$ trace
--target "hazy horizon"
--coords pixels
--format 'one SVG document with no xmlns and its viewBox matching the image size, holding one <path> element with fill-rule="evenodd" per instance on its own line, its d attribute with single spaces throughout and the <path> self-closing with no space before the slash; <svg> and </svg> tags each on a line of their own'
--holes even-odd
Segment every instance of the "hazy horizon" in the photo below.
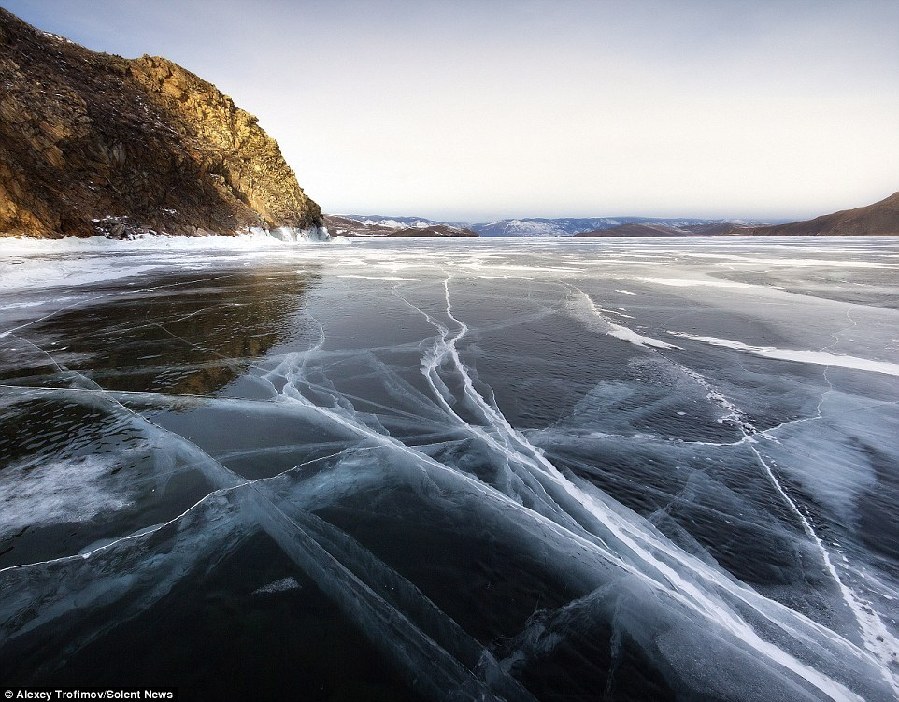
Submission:
<svg viewBox="0 0 899 702">
<path fill-rule="evenodd" d="M 513 214 L 505 217 L 488 217 L 477 219 L 473 218 L 445 217 L 434 217 L 419 213 L 378 212 L 346 211 L 344 212 L 325 212 L 330 215 L 348 217 L 390 217 L 417 218 L 431 220 L 440 223 L 484 224 L 512 220 L 540 220 L 553 221 L 563 219 L 623 219 L 628 218 L 670 220 L 685 219 L 733 220 L 738 221 L 745 218 L 734 217 L 730 218 L 685 215 L 662 215 L 623 213 L 589 214 L 575 215 L 563 214 L 555 216 L 541 216 L 537 215 L 521 216 Z M 794 220 L 781 218 L 773 219 L 763 221 L 767 224 L 777 224 L 790 222 Z M 761 222 L 763 220 L 751 220 Z"/>
<path fill-rule="evenodd" d="M 133 0 L 0 0 L 0 5 L 43 30 L 65 36 L 89 48 L 132 57 L 147 53 L 165 56 L 210 81 L 252 114 L 278 143 L 305 191 L 329 213 L 368 213 L 473 222 L 512 218 L 635 216 L 792 220 L 874 203 L 898 190 L 899 44 L 895 40 L 899 3 L 885 1 L 784 3 L 695 0 L 679 3 L 518 0 L 490 2 L 311 0 L 299 2 L 137 2 Z"/>
</svg>

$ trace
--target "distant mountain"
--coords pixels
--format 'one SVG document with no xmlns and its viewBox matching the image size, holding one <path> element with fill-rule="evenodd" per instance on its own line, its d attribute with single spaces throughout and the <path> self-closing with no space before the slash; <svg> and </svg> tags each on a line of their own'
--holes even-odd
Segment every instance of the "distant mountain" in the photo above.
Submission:
<svg viewBox="0 0 899 702">
<path fill-rule="evenodd" d="M 899 191 L 882 200 L 869 206 L 843 210 L 806 221 L 752 228 L 744 233 L 759 236 L 841 236 L 888 235 L 899 236 Z"/>
<path fill-rule="evenodd" d="M 0 235 L 46 237 L 105 235 L 118 238 L 150 232 L 191 235 L 208 233 L 229 234 L 255 227 L 278 231 L 281 236 L 294 236 L 300 232 L 321 234 L 321 208 L 305 195 L 275 142 L 259 126 L 256 118 L 243 110 L 211 84 L 164 58 L 145 56 L 132 60 L 89 50 L 63 38 L 40 31 L 0 7 Z"/>
<path fill-rule="evenodd" d="M 726 221 L 718 221 L 677 226 L 673 224 L 648 222 L 637 222 L 625 224 L 610 228 L 578 233 L 576 237 L 669 237 L 678 236 L 682 237 L 693 236 L 738 236 L 747 234 L 754 230 L 752 226 L 742 222 Z"/>
<path fill-rule="evenodd" d="M 510 219 L 491 222 L 470 224 L 470 228 L 481 236 L 488 237 L 496 236 L 537 237 L 574 236 L 587 232 L 598 232 L 633 224 L 643 224 L 682 227 L 711 224 L 717 224 L 715 220 L 697 219 L 672 219 L 637 217 L 629 216 L 625 217 L 580 218 L 564 218 L 548 219 L 538 218 Z M 626 233 L 619 236 L 628 236 Z"/>
<path fill-rule="evenodd" d="M 526 219 L 511 219 L 489 222 L 472 224 L 471 228 L 481 236 L 489 237 L 500 236 L 537 237 L 570 236 L 579 232 L 622 224 L 624 220 L 619 219 L 601 218 L 586 219 L 567 218 L 553 219 L 530 218 Z"/>
<path fill-rule="evenodd" d="M 739 236 L 746 235 L 753 226 L 759 226 L 742 221 L 721 221 L 704 224 L 694 225 L 681 228 L 690 235 L 701 236 L 720 236 L 724 235 L 733 236 Z"/>
<path fill-rule="evenodd" d="M 479 235 L 467 228 L 461 228 L 446 224 L 435 224 L 425 227 L 408 227 L 395 229 L 392 233 L 387 235 L 391 237 L 418 237 L 422 236 L 437 237 L 476 237 Z"/>
<path fill-rule="evenodd" d="M 396 229 L 407 227 L 422 227 L 422 228 L 436 224 L 448 224 L 445 222 L 440 222 L 420 217 L 410 216 L 393 216 L 362 214 L 346 214 L 342 215 L 336 215 L 346 219 L 351 220 L 369 225 L 373 225 Z"/>
<path fill-rule="evenodd" d="M 324 215 L 324 223 L 332 236 L 365 237 L 477 237 L 476 233 L 464 227 L 449 223 L 442 223 L 415 217 L 390 217 L 378 215 Z"/>
<path fill-rule="evenodd" d="M 374 215 L 326 215 L 325 222 L 333 236 L 471 236 L 494 237 L 675 237 L 710 236 L 776 236 L 791 235 L 822 236 L 899 235 L 899 191 L 885 199 L 870 206 L 841 211 L 808 221 L 783 224 L 769 224 L 739 220 L 717 220 L 694 218 L 603 217 L 593 218 L 524 218 L 475 223 L 441 222 L 419 217 Z"/>
<path fill-rule="evenodd" d="M 639 237 L 662 236 L 672 236 L 676 232 L 682 232 L 683 230 L 663 224 L 635 222 L 623 224 L 614 227 L 594 230 L 575 234 L 576 237 Z"/>
</svg>

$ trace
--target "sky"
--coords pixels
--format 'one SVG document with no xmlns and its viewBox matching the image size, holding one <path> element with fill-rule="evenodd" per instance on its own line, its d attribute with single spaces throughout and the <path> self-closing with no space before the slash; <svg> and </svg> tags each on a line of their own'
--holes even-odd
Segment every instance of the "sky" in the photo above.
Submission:
<svg viewBox="0 0 899 702">
<path fill-rule="evenodd" d="M 165 56 L 213 83 L 252 114 L 277 142 L 305 191 L 327 212 L 412 215 L 448 220 L 479 221 L 515 217 L 657 216 L 722 217 L 768 220 L 803 219 L 880 200 L 899 188 L 899 0 L 194 0 L 0 0 L 0 5 L 42 29 L 65 36 L 89 48 L 132 57 L 149 54 Z"/>
</svg>

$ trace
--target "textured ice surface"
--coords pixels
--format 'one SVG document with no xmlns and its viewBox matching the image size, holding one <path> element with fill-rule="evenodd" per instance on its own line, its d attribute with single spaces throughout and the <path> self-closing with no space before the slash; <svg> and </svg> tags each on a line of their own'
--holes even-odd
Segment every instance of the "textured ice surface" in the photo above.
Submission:
<svg viewBox="0 0 899 702">
<path fill-rule="evenodd" d="M 128 506 L 127 496 L 114 492 L 108 478 L 121 460 L 113 454 L 97 456 L 84 456 L 71 460 L 47 460 L 32 464 L 7 464 L 0 475 L 0 508 L 3 514 L 3 520 L 0 526 L 6 533 L 41 523 L 74 523 L 87 521 L 102 513 L 114 512 Z"/>
<path fill-rule="evenodd" d="M 277 700 L 283 689 L 315 691 L 316 699 L 593 699 L 888 700 L 897 695 L 896 601 L 899 596 L 899 378 L 888 370 L 899 364 L 898 240 L 870 240 L 582 240 L 356 240 L 326 245 L 141 248 L 0 248 L 0 649 L 4 682 L 90 685 L 177 684 L 189 698 L 238 695 Z"/>
</svg>

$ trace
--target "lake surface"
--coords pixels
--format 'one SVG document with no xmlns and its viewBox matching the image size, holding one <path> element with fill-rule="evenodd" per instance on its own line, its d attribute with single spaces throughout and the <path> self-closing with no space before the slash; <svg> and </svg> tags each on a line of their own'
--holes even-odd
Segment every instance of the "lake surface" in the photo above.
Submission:
<svg viewBox="0 0 899 702">
<path fill-rule="evenodd" d="M 0 678 L 2 685 L 178 685 L 182 699 L 339 700 L 745 700 L 894 699 L 899 689 L 899 239 L 502 240 L 351 240 L 297 246 L 193 240 L 84 245 L 0 243 Z"/>
</svg>

